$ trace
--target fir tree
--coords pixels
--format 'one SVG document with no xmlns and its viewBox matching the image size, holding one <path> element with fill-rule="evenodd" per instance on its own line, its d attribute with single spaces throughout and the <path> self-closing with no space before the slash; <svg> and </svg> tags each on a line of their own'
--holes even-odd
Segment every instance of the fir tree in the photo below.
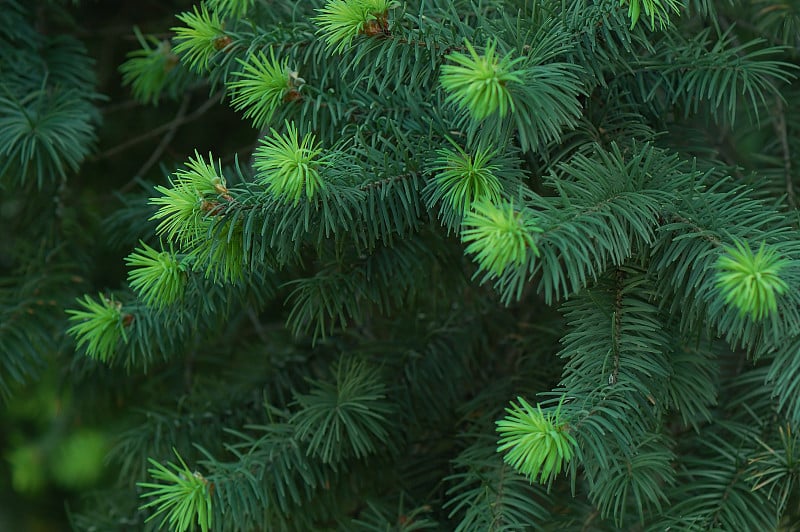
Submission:
<svg viewBox="0 0 800 532">
<path fill-rule="evenodd" d="M 9 198 L 36 197 L 14 212 L 0 299 L 0 392 L 7 397 L 32 376 L 38 361 L 69 357 L 67 381 L 81 398 L 112 402 L 116 435 L 108 457 L 117 482 L 88 497 L 70 516 L 80 530 L 792 530 L 800 521 L 800 239 L 794 183 L 800 162 L 800 6 L 797 2 L 677 0 L 423 0 L 205 1 L 176 14 L 171 40 L 134 30 L 139 46 L 120 67 L 126 85 L 143 104 L 181 98 L 201 85 L 212 102 L 232 107 L 256 142 L 236 153 L 198 147 L 165 176 L 148 166 L 140 192 L 122 191 L 104 237 L 126 247 L 126 279 L 120 285 L 80 282 L 85 235 L 68 223 L 76 219 L 73 176 L 93 148 L 97 98 L 86 53 L 75 40 L 36 33 L 23 6 L 6 0 L 0 58 L 4 78 L 0 98 L 0 182 Z M 55 197 L 49 216 L 37 216 L 35 205 Z"/>
</svg>

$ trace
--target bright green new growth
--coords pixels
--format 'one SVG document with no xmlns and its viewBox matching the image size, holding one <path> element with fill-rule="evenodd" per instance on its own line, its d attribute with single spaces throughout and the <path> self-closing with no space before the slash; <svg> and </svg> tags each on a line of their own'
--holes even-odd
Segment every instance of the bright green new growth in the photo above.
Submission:
<svg viewBox="0 0 800 532">
<path fill-rule="evenodd" d="M 169 240 L 175 239 L 185 245 L 195 242 L 197 238 L 204 236 L 206 228 L 207 216 L 217 214 L 222 207 L 218 199 L 230 200 L 219 160 L 215 168 L 211 153 L 207 163 L 195 150 L 195 158 L 190 158 L 185 168 L 175 172 L 175 179 L 170 179 L 170 187 L 156 186 L 155 190 L 163 195 L 149 200 L 151 204 L 159 206 L 158 212 L 150 218 L 163 220 L 159 223 L 157 230 L 160 235 L 166 235 Z"/>
<path fill-rule="evenodd" d="M 463 216 L 472 206 L 475 201 L 485 201 L 491 203 L 497 203 L 500 199 L 502 191 L 502 185 L 494 173 L 499 167 L 490 163 L 496 152 L 488 148 L 478 148 L 474 155 L 466 153 L 462 147 L 456 145 L 456 150 L 446 149 L 437 150 L 438 155 L 431 170 L 435 173 L 431 184 L 434 189 L 429 202 L 431 205 L 442 199 L 457 214 Z"/>
<path fill-rule="evenodd" d="M 150 219 L 161 219 L 156 231 L 171 241 L 176 241 L 187 253 L 184 262 L 191 262 L 193 270 L 204 270 L 206 277 L 231 282 L 239 279 L 243 271 L 244 259 L 241 228 L 238 224 L 233 224 L 224 218 L 225 209 L 236 202 L 229 193 L 219 160 L 215 163 L 209 152 L 208 163 L 195 151 L 195 158 L 190 158 L 185 168 L 175 172 L 174 179 L 170 179 L 170 187 L 156 186 L 155 190 L 161 193 L 160 197 L 151 198 L 150 203 L 160 207 Z M 163 303 L 174 301 L 173 297 L 179 297 L 181 288 L 174 283 L 178 279 L 184 279 L 175 269 L 175 265 L 164 266 L 171 273 L 160 282 L 172 283 L 173 291 Z M 149 273 L 140 273 L 144 276 L 155 277 L 160 267 L 153 266 Z M 183 262 L 177 266 L 181 273 L 185 267 Z M 212 238 L 212 234 L 225 236 L 221 239 Z"/>
<path fill-rule="evenodd" d="M 774 250 L 767 248 L 763 242 L 755 255 L 746 243 L 735 241 L 735 247 L 726 247 L 725 252 L 717 262 L 717 286 L 721 291 L 727 304 L 732 304 L 738 308 L 741 314 L 748 314 L 757 321 L 778 310 L 776 295 L 783 295 L 788 289 L 788 285 L 780 276 L 781 270 L 787 265 L 787 261 L 779 258 Z"/>
<path fill-rule="evenodd" d="M 283 102 L 284 97 L 292 87 L 288 58 L 279 63 L 275 58 L 274 49 L 269 49 L 269 59 L 262 51 L 257 55 L 250 56 L 247 61 L 238 60 L 243 67 L 242 71 L 233 73 L 240 79 L 230 83 L 229 87 L 235 95 L 232 101 L 233 106 L 237 111 L 245 110 L 244 117 L 253 119 L 254 127 L 261 128 L 269 122 L 273 114 Z"/>
<path fill-rule="evenodd" d="M 534 222 L 515 210 L 512 202 L 505 202 L 499 205 L 483 201 L 473 203 L 473 210 L 465 215 L 461 237 L 464 242 L 469 243 L 466 249 L 466 253 L 475 254 L 480 270 L 499 276 L 509 265 L 520 266 L 525 260 L 530 249 L 537 257 L 539 252 L 533 237 L 533 233 L 541 232 Z"/>
<path fill-rule="evenodd" d="M 502 117 L 515 108 L 513 99 L 507 87 L 508 83 L 523 83 L 523 71 L 514 70 L 514 66 L 525 58 L 511 59 L 511 52 L 500 58 L 495 55 L 496 41 L 489 41 L 483 55 L 479 55 L 471 43 L 465 40 L 470 56 L 457 52 L 447 55 L 448 59 L 460 65 L 442 65 L 440 79 L 441 85 L 448 94 L 447 101 L 454 102 L 460 107 L 468 109 L 475 120 L 481 120 L 496 112 Z"/>
<path fill-rule="evenodd" d="M 310 201 L 319 190 L 326 188 L 318 169 L 326 163 L 317 157 L 323 152 L 312 133 L 306 133 L 300 141 L 297 129 L 294 125 L 286 122 L 287 134 L 281 134 L 271 128 L 271 136 L 261 139 L 260 145 L 256 150 L 254 156 L 255 161 L 253 165 L 257 172 L 256 179 L 258 183 L 267 187 L 272 194 L 296 205 L 304 194 Z"/>
<path fill-rule="evenodd" d="M 256 0 L 207 0 L 208 4 L 214 12 L 219 13 L 222 17 L 238 18 L 244 16 L 254 3 Z"/>
<path fill-rule="evenodd" d="M 131 268 L 128 275 L 130 285 L 147 305 L 157 308 L 163 308 L 181 299 L 185 288 L 186 281 L 185 264 L 171 251 L 158 251 L 144 243 L 140 242 L 141 247 L 130 254 L 125 260 L 126 264 Z"/>
<path fill-rule="evenodd" d="M 518 396 L 519 405 L 512 403 L 512 408 L 506 408 L 507 416 L 503 419 L 496 422 L 497 431 L 500 435 L 497 451 L 505 454 L 504 461 L 533 481 L 537 481 L 542 484 L 552 482 L 566 464 L 570 462 L 578 445 L 568 428 L 568 424 L 560 419 L 560 406 L 553 412 L 543 413 L 539 404 L 535 408 Z"/>
<path fill-rule="evenodd" d="M 173 53 L 169 41 L 165 40 L 160 41 L 154 37 L 150 36 L 145 37 L 138 28 L 134 28 L 134 33 L 142 48 L 128 52 L 126 61 L 121 65 L 119 69 L 123 76 L 123 85 L 130 85 L 134 98 L 143 103 L 150 103 L 157 104 L 170 73 L 175 67 L 179 58 Z"/>
<path fill-rule="evenodd" d="M 178 19 L 187 26 L 183 26 L 170 28 L 176 32 L 175 40 L 178 44 L 174 48 L 175 52 L 181 55 L 186 62 L 189 69 L 201 73 L 206 71 L 213 56 L 225 46 L 226 36 L 221 22 L 217 13 L 210 13 L 205 5 L 201 4 L 200 10 L 195 6 L 192 13 L 187 12 L 177 15 Z"/>
<path fill-rule="evenodd" d="M 620 0 L 619 6 L 621 6 L 628 2 L 628 14 L 631 19 L 631 24 L 630 29 L 633 29 L 639 20 L 642 10 L 649 18 L 650 26 L 651 30 L 655 30 L 657 17 L 659 28 L 663 30 L 670 24 L 670 10 L 678 15 L 683 4 L 680 0 Z"/>
<path fill-rule="evenodd" d="M 394 0 L 330 0 L 322 9 L 318 10 L 320 14 L 313 19 L 320 25 L 319 32 L 325 41 L 328 49 L 333 48 L 333 53 L 339 53 L 348 48 L 355 37 L 360 34 L 373 35 L 377 34 L 388 29 L 387 23 L 388 11 L 398 5 Z"/>
<path fill-rule="evenodd" d="M 203 271 L 206 278 L 210 278 L 217 282 L 235 283 L 240 280 L 245 270 L 245 257 L 241 225 L 226 221 L 218 226 L 217 234 L 222 236 L 218 238 L 204 238 L 192 243 L 192 248 L 187 254 L 186 261 L 190 262 L 194 271 Z"/>
<path fill-rule="evenodd" d="M 0 238 L 0 354 L 0 396 L 53 355 L 76 406 L 60 419 L 96 419 L 116 434 L 108 462 L 119 489 L 102 486 L 73 515 L 74 529 L 198 529 L 229 530 L 574 530 L 781 530 L 799 521 L 800 305 L 794 261 L 800 258 L 795 165 L 799 119 L 795 22 L 783 25 L 767 0 L 748 3 L 681 2 L 691 11 L 655 34 L 642 0 L 636 28 L 620 2 L 410 2 L 388 15 L 368 14 L 332 45 L 320 17 L 324 6 L 362 5 L 366 2 L 203 0 L 225 24 L 202 75 L 187 72 L 192 50 L 185 49 L 160 94 L 181 101 L 179 113 L 163 106 L 138 123 L 139 107 L 109 114 L 93 105 L 67 105 L 93 86 L 72 87 L 64 96 L 61 83 L 93 68 L 64 56 L 60 41 L 19 53 L 29 35 L 0 40 L 0 81 L 13 95 L 0 94 L 0 121 L 22 129 L 0 127 L 0 146 L 14 163 L 0 177 L 5 238 Z M 122 174 L 107 183 L 94 177 L 108 165 L 90 163 L 77 179 L 53 180 L 47 164 L 19 175 L 26 154 L 50 160 L 87 120 L 84 107 L 110 122 L 100 133 L 132 127 L 121 148 L 146 137 L 158 145 L 145 165 L 113 159 L 159 187 L 151 194 L 131 190 Z M 773 311 L 759 294 L 738 298 L 768 308 L 760 322 L 725 300 L 725 288 L 763 279 L 717 263 L 732 235 L 756 238 L 742 243 L 754 257 L 762 240 L 775 255 Z M 89 292 L 108 325 L 108 362 L 131 373 L 129 377 L 86 356 L 87 319 L 70 322 L 75 357 L 60 337 L 64 304 L 91 315 L 74 292 Z M 220 138 L 219 93 L 235 103 Z M 98 297 L 99 283 L 114 285 L 121 309 Z M 127 284 L 110 260 L 128 252 Z M 221 142 L 209 159 L 182 150 Z M 462 84 L 447 88 L 445 64 L 461 72 Z M 155 167 L 186 161 L 168 182 Z M 102 203 L 115 183 L 122 186 L 117 207 Z M 117 153 L 105 137 L 97 161 Z M 141 21 L 158 33 L 176 24 Z M 311 84 L 300 95 L 296 67 Z M 216 157 L 238 163 L 225 168 L 226 186 Z M 72 112 L 51 112 L 50 97 Z M 34 192 L 35 175 L 45 176 L 40 194 Z M 52 144 L 42 145 L 31 132 L 46 134 Z"/>
<path fill-rule="evenodd" d="M 99 293 L 99 302 L 86 295 L 82 298 L 77 300 L 83 310 L 68 309 L 66 313 L 70 314 L 69 322 L 73 324 L 66 332 L 75 337 L 79 348 L 86 345 L 86 352 L 89 357 L 105 362 L 109 361 L 112 357 L 120 339 L 127 343 L 127 336 L 125 330 L 125 319 L 121 311 L 122 304 Z"/>
<path fill-rule="evenodd" d="M 148 459 L 152 466 L 148 471 L 153 478 L 162 483 L 137 483 L 138 487 L 150 489 L 141 494 L 141 498 L 153 498 L 153 500 L 141 506 L 141 510 L 154 507 L 158 510 L 148 517 L 147 522 L 160 515 L 165 514 L 158 527 L 163 527 L 168 521 L 170 530 L 183 532 L 195 528 L 195 523 L 204 532 L 211 530 L 213 513 L 209 483 L 204 477 L 197 472 L 192 472 L 178 453 L 173 449 L 181 465 L 179 466 L 171 462 L 165 466 L 152 459 Z"/>
</svg>

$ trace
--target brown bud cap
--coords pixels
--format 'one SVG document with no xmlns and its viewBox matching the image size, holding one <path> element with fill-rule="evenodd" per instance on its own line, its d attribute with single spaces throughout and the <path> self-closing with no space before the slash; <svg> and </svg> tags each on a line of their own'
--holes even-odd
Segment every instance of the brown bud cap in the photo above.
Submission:
<svg viewBox="0 0 800 532">
<path fill-rule="evenodd" d="M 372 37 L 372 36 L 383 35 L 387 34 L 388 28 L 383 25 L 380 20 L 374 19 L 366 22 L 366 23 L 360 32 L 361 34 Z"/>
<path fill-rule="evenodd" d="M 212 216 L 221 215 L 223 212 L 224 208 L 219 202 L 215 201 L 202 200 L 200 207 L 202 211 L 207 213 Z"/>
<path fill-rule="evenodd" d="M 231 44 L 232 40 L 229 36 L 223 35 L 213 40 L 213 45 L 216 50 L 222 50 Z"/>
<path fill-rule="evenodd" d="M 293 88 L 285 93 L 283 98 L 283 102 L 286 103 L 297 101 L 302 99 L 302 94 L 298 90 Z"/>
</svg>

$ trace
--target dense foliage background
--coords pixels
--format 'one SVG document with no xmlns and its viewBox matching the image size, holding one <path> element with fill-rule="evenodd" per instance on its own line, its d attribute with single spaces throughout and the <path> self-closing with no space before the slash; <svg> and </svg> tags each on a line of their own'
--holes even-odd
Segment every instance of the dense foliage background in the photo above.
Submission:
<svg viewBox="0 0 800 532">
<path fill-rule="evenodd" d="M 215 530 L 521 530 L 799 530 L 800 510 L 798 431 L 800 420 L 800 252 L 795 184 L 800 166 L 800 3 L 793 1 L 424 1 L 114 1 L 0 0 L 0 450 L 0 530 L 131 530 L 211 526 Z"/>
<path fill-rule="evenodd" d="M 123 286 L 126 276 L 124 258 L 137 240 L 122 241 L 110 232 L 105 220 L 124 205 L 118 193 L 144 190 L 140 178 L 160 179 L 195 149 L 243 150 L 253 143 L 257 133 L 240 127 L 234 111 L 216 101 L 208 105 L 208 87 L 198 84 L 179 99 L 164 99 L 156 106 L 134 101 L 118 67 L 138 44 L 132 28 L 166 37 L 176 21 L 174 14 L 191 8 L 191 1 L 0 2 L 0 65 L 0 84 L 8 98 L 9 72 L 33 71 L 40 61 L 29 57 L 47 40 L 69 39 L 76 52 L 64 65 L 85 79 L 87 105 L 82 116 L 94 131 L 79 169 L 66 169 L 67 186 L 61 187 L 57 176 L 47 176 L 40 189 L 34 178 L 21 180 L 17 169 L 3 173 L 0 212 L 3 234 L 0 238 L 0 278 L 3 284 L 0 351 L 3 359 L 0 381 L 5 403 L 0 410 L 0 472 L 0 530 L 68 530 L 65 501 L 72 510 L 82 507 L 80 493 L 114 484 L 117 468 L 105 466 L 105 455 L 126 423 L 119 424 L 119 408 L 135 402 L 136 383 L 120 388 L 127 379 L 125 371 L 101 373 L 102 378 L 74 371 L 72 343 L 65 338 L 66 316 L 65 312 L 83 292 Z M 31 73 L 32 84 L 42 83 L 41 72 Z M 36 327 L 28 338 L 16 336 L 28 327 Z M 15 372 L 7 372 L 18 355 L 20 363 Z M 12 159 L 5 150 L 0 157 L 1 165 Z M 4 141 L 6 151 L 14 145 Z"/>
</svg>

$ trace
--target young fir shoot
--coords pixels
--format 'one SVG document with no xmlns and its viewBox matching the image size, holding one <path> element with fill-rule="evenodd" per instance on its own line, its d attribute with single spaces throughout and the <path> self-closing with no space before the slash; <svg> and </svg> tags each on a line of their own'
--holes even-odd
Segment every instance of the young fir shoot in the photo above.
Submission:
<svg viewBox="0 0 800 532">
<path fill-rule="evenodd" d="M 234 19 L 244 17 L 249 9 L 253 6 L 256 0 L 207 0 L 208 4 L 212 9 L 215 12 L 224 17 Z"/>
<path fill-rule="evenodd" d="M 763 242 L 755 255 L 746 243 L 735 241 L 733 247 L 726 247 L 725 252 L 717 262 L 717 284 L 727 304 L 733 304 L 743 314 L 749 314 L 753 320 L 758 321 L 777 310 L 776 295 L 782 295 L 788 289 L 788 285 L 779 275 L 783 267 L 787 265 L 787 260 L 779 258 L 774 250 L 767 248 Z"/>
<path fill-rule="evenodd" d="M 482 120 L 496 112 L 503 118 L 509 110 L 514 111 L 514 101 L 507 87 L 508 83 L 523 83 L 523 71 L 514 69 L 515 65 L 525 59 L 521 57 L 512 60 L 510 52 L 501 58 L 495 55 L 496 41 L 489 41 L 483 55 L 479 55 L 471 43 L 465 40 L 470 56 L 455 52 L 446 57 L 458 65 L 442 65 L 441 70 L 440 83 L 448 95 L 446 101 L 455 103 L 460 107 L 467 109 L 475 120 Z"/>
<path fill-rule="evenodd" d="M 216 282 L 234 283 L 240 280 L 245 271 L 246 261 L 241 224 L 225 220 L 217 226 L 211 238 L 204 238 L 195 242 L 187 255 L 186 260 L 190 262 L 194 271 L 203 271 L 206 278 L 212 279 Z"/>
<path fill-rule="evenodd" d="M 230 201 L 232 199 L 228 192 L 219 159 L 215 168 L 211 153 L 207 163 L 195 150 L 195 158 L 190 157 L 185 169 L 181 169 L 175 172 L 175 179 L 170 179 L 170 187 L 156 186 L 155 188 L 162 196 L 150 199 L 150 203 L 160 208 L 151 219 L 161 219 L 156 231 L 171 240 L 176 239 L 183 244 L 191 244 L 207 230 L 206 216 L 217 214 L 221 207 L 220 200 Z"/>
<path fill-rule="evenodd" d="M 208 481 L 197 472 L 191 472 L 181 456 L 173 449 L 181 465 L 181 467 L 171 462 L 165 466 L 152 459 L 148 459 L 153 467 L 148 470 L 151 476 L 162 483 L 138 483 L 138 487 L 150 489 L 141 494 L 142 498 L 151 498 L 155 499 L 141 506 L 141 510 L 154 507 L 158 510 L 146 520 L 149 521 L 163 514 L 163 518 L 158 527 L 163 528 L 168 521 L 170 530 L 181 532 L 195 528 L 195 522 L 203 532 L 208 532 L 212 525 L 212 517 L 211 496 Z"/>
<path fill-rule="evenodd" d="M 123 85 L 130 85 L 134 98 L 139 102 L 157 104 L 169 77 L 178 62 L 178 57 L 173 52 L 168 40 L 160 41 L 154 37 L 150 36 L 145 37 L 138 28 L 134 27 L 134 32 L 141 48 L 127 53 L 127 60 L 121 65 L 119 69 L 123 77 Z"/>
<path fill-rule="evenodd" d="M 66 332 L 75 337 L 79 348 L 86 344 L 86 352 L 89 357 L 105 362 L 109 361 L 113 355 L 120 339 L 127 343 L 128 339 L 125 331 L 126 319 L 121 310 L 122 304 L 99 293 L 99 302 L 86 295 L 82 299 L 78 299 L 78 303 L 84 309 L 80 310 L 70 309 L 66 311 L 70 315 L 69 320 L 73 324 Z"/>
<path fill-rule="evenodd" d="M 318 10 L 319 14 L 315 19 L 320 27 L 319 33 L 322 35 L 328 49 L 333 49 L 333 53 L 337 54 L 348 48 L 355 37 L 361 35 L 373 36 L 388 33 L 388 11 L 400 4 L 392 0 L 329 0 L 322 9 Z"/>
<path fill-rule="evenodd" d="M 467 253 L 475 254 L 480 270 L 489 272 L 499 277 L 508 265 L 518 266 L 523 263 L 529 249 L 538 257 L 539 252 L 532 234 L 543 230 L 535 226 L 534 222 L 515 210 L 512 202 L 505 202 L 498 205 L 485 201 L 478 201 L 473 204 L 472 210 L 465 215 L 461 236 L 463 242 L 469 243 L 466 249 Z"/>
<path fill-rule="evenodd" d="M 187 26 L 170 28 L 176 32 L 175 40 L 177 43 L 174 49 L 185 61 L 189 69 L 199 73 L 207 71 L 210 62 L 214 55 L 230 43 L 230 39 L 225 33 L 218 15 L 214 13 L 210 13 L 205 5 L 201 3 L 200 12 L 196 5 L 191 13 L 187 12 L 177 15 L 178 19 Z"/>
<path fill-rule="evenodd" d="M 621 6 L 628 2 L 628 14 L 631 19 L 631 30 L 635 27 L 640 17 L 642 10 L 649 18 L 650 26 L 651 30 L 655 30 L 657 17 L 659 29 L 664 29 L 670 24 L 670 10 L 678 15 L 683 4 L 680 0 L 620 0 L 619 6 Z"/>
<path fill-rule="evenodd" d="M 543 413 L 538 403 L 535 408 L 518 396 L 519 405 L 512 403 L 512 408 L 506 408 L 507 414 L 505 418 L 496 422 L 499 438 L 497 452 L 505 452 L 504 461 L 531 480 L 542 484 L 552 482 L 566 464 L 571 460 L 578 445 L 574 437 L 569 431 L 567 423 L 561 420 L 560 412 L 561 404 L 552 412 Z"/>
<path fill-rule="evenodd" d="M 172 250 L 160 252 L 140 241 L 141 247 L 130 254 L 125 260 L 126 264 L 131 268 L 128 277 L 131 288 L 136 291 L 142 300 L 149 306 L 156 308 L 166 307 L 182 298 L 186 283 L 185 265 L 175 254 Z"/>
<path fill-rule="evenodd" d="M 282 63 L 275 60 L 274 51 L 270 49 L 268 58 L 262 51 L 257 55 L 250 56 L 247 61 L 237 60 L 243 65 L 243 70 L 234 73 L 239 79 L 230 83 L 229 87 L 234 93 L 232 104 L 237 111 L 245 110 L 244 117 L 253 119 L 253 125 L 260 129 L 269 122 L 273 114 L 284 101 L 284 98 L 293 87 L 293 82 L 289 75 L 290 71 L 287 58 Z"/>
<path fill-rule="evenodd" d="M 497 153 L 489 148 L 478 148 L 473 155 L 465 152 L 460 146 L 454 145 L 456 149 L 439 149 L 432 169 L 434 176 L 428 188 L 433 190 L 428 201 L 430 207 L 441 199 L 446 205 L 446 209 L 451 210 L 456 218 L 460 219 L 472 206 L 475 201 L 484 200 L 491 203 L 497 203 L 501 200 L 502 186 L 495 174 L 499 166 L 491 164 L 492 157 Z"/>
<path fill-rule="evenodd" d="M 310 200 L 320 190 L 324 190 L 325 184 L 318 169 L 326 164 L 324 158 L 317 158 L 322 152 L 313 134 L 307 132 L 300 141 L 296 125 L 286 122 L 287 134 L 281 134 L 271 128 L 271 136 L 261 139 L 261 144 L 256 150 L 254 156 L 254 167 L 257 172 L 256 177 L 257 182 L 267 187 L 272 194 L 296 205 L 304 194 Z"/>
</svg>

